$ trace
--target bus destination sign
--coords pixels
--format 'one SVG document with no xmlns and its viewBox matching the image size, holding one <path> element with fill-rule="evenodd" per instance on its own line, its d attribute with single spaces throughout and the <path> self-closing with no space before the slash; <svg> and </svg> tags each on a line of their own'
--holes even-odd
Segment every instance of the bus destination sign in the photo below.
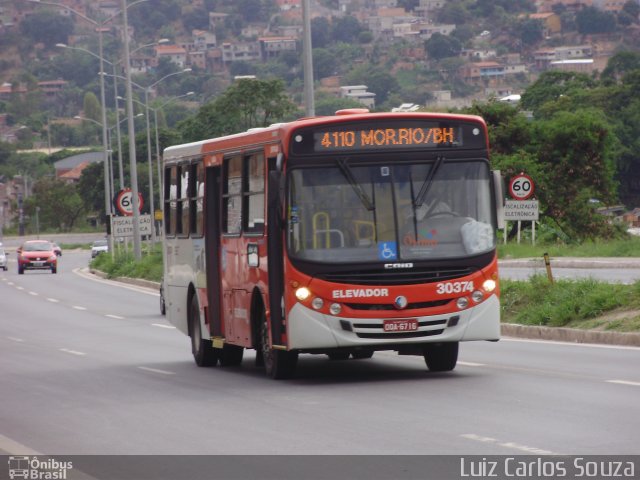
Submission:
<svg viewBox="0 0 640 480">
<path fill-rule="evenodd" d="M 436 122 L 432 121 L 422 122 L 379 122 L 367 125 L 359 124 L 329 125 L 299 130 L 293 134 L 291 144 L 293 153 L 302 155 L 330 153 L 362 152 L 400 150 L 406 149 L 413 150 L 459 148 L 486 148 L 484 129 L 479 124 L 452 122 Z"/>
<path fill-rule="evenodd" d="M 316 151 L 321 151 L 376 149 L 380 148 L 405 146 L 410 147 L 435 147 L 443 145 L 462 145 L 462 139 L 459 130 L 452 127 L 432 127 L 428 128 L 416 127 L 414 128 L 382 128 L 362 130 L 347 130 L 321 131 L 314 134 L 315 146 Z"/>
</svg>

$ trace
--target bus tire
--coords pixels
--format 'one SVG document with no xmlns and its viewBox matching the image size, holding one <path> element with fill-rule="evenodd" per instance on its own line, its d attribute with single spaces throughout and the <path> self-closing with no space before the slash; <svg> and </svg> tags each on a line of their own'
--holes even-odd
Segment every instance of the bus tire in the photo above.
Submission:
<svg viewBox="0 0 640 480">
<path fill-rule="evenodd" d="M 278 350 L 272 348 L 269 339 L 269 326 L 265 315 L 263 313 L 263 318 L 261 324 L 261 348 L 264 365 L 267 375 L 274 379 L 286 379 L 290 378 L 294 375 L 298 358 L 298 352 L 294 351 Z"/>
<path fill-rule="evenodd" d="M 219 356 L 220 358 L 220 365 L 225 367 L 228 366 L 236 366 L 241 364 L 243 358 L 244 348 L 236 345 L 224 344 Z"/>
<path fill-rule="evenodd" d="M 424 351 L 424 356 L 426 364 L 429 370 L 435 372 L 439 372 L 450 371 L 454 369 L 456 365 L 458 356 L 459 346 L 459 342 L 450 342 L 448 343 L 434 344 L 425 346 Z"/>
<path fill-rule="evenodd" d="M 196 296 L 194 295 L 191 300 L 189 320 L 190 324 L 189 332 L 191 337 L 192 353 L 197 366 L 202 367 L 215 366 L 218 361 L 218 352 L 214 349 L 211 341 L 207 339 L 203 339 L 202 335 L 200 319 L 200 313 Z"/>
</svg>

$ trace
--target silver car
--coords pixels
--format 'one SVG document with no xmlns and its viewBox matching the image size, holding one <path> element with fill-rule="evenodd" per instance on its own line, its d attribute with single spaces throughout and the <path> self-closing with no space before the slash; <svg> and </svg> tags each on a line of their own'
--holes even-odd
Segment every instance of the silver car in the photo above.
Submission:
<svg viewBox="0 0 640 480">
<path fill-rule="evenodd" d="M 8 264 L 7 254 L 4 249 L 0 246 L 0 268 L 1 268 L 5 271 L 7 271 L 7 262 Z"/>
</svg>

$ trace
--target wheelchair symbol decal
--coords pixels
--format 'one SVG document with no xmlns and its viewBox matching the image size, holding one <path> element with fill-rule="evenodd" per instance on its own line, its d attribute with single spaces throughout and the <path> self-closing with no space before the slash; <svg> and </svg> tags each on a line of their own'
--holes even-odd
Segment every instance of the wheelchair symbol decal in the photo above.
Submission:
<svg viewBox="0 0 640 480">
<path fill-rule="evenodd" d="M 396 242 L 378 242 L 378 256 L 380 260 L 397 260 L 397 246 Z"/>
</svg>

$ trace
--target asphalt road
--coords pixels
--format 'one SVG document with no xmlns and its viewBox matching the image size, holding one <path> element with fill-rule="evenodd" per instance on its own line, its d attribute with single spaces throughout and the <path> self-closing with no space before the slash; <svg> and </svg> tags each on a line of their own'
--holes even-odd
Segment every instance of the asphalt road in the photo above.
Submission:
<svg viewBox="0 0 640 480">
<path fill-rule="evenodd" d="M 301 356 L 297 377 L 288 381 L 272 381 L 253 365 L 254 353 L 248 350 L 241 367 L 201 369 L 193 363 L 188 339 L 168 325 L 158 310 L 158 297 L 155 291 L 87 278 L 78 271 L 89 262 L 89 252 L 65 252 L 57 275 L 35 271 L 18 276 L 15 268 L 0 273 L 0 451 L 10 454 L 85 455 L 179 454 L 412 455 L 441 454 L 513 455 L 526 454 L 639 454 L 640 419 L 640 348 L 578 345 L 509 339 L 494 343 L 463 343 L 457 370 L 447 374 L 429 374 L 422 359 L 378 352 L 371 360 L 330 361 L 324 356 Z"/>
</svg>

